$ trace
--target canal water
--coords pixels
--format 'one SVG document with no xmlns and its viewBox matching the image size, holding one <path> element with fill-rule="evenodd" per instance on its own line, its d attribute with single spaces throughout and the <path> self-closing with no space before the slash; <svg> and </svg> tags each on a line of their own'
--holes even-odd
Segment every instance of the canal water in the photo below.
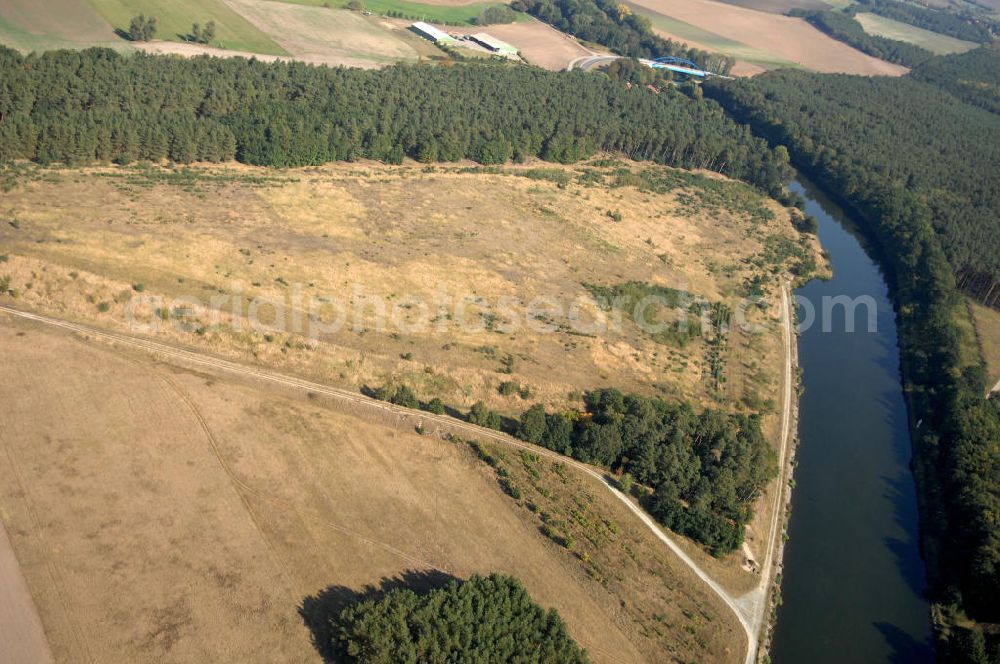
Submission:
<svg viewBox="0 0 1000 664">
<path fill-rule="evenodd" d="M 792 188 L 807 198 L 806 211 L 819 221 L 819 237 L 832 262 L 833 280 L 813 281 L 796 291 L 800 322 L 808 322 L 808 309 L 815 309 L 815 321 L 798 337 L 799 358 L 805 390 L 800 402 L 799 440 L 788 542 L 785 549 L 782 596 L 771 654 L 775 664 L 917 663 L 932 661 L 929 603 L 923 598 L 924 566 L 918 552 L 918 521 L 914 482 L 909 467 L 911 452 L 899 371 L 896 322 L 887 286 L 880 269 L 844 212 L 810 184 L 795 182 Z M 854 331 L 848 331 L 845 306 L 832 306 L 832 315 L 824 316 L 824 304 L 839 296 L 856 299 Z M 876 330 L 870 331 L 865 300 L 876 307 Z"/>
</svg>

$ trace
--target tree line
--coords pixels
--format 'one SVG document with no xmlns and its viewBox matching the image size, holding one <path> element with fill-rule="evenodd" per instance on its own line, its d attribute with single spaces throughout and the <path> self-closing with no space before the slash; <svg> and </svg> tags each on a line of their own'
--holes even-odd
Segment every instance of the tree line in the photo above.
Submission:
<svg viewBox="0 0 1000 664">
<path fill-rule="evenodd" d="M 760 429 L 759 415 L 730 414 L 710 408 L 698 413 L 688 402 L 672 403 L 657 398 L 624 394 L 614 388 L 594 390 L 584 395 L 584 411 L 548 412 L 542 404 L 535 404 L 522 413 L 518 420 L 505 423 L 503 418 L 480 401 L 474 404 L 464 418 L 476 425 L 501 431 L 587 463 L 607 468 L 653 490 L 645 499 L 646 507 L 661 524 L 704 545 L 716 557 L 738 549 L 743 543 L 745 526 L 753 519 L 753 503 L 777 472 L 776 455 Z M 377 398 L 407 407 L 442 413 L 446 410 L 438 398 L 423 404 L 408 386 L 384 386 L 371 393 Z"/>
<path fill-rule="evenodd" d="M 807 74 L 785 71 L 764 76 L 753 84 L 709 85 L 703 89 L 736 112 L 737 119 L 750 122 L 776 144 L 797 148 L 812 170 L 836 173 L 844 191 L 852 193 L 868 188 L 872 178 L 908 192 L 927 210 L 929 220 L 951 264 L 958 287 L 990 306 L 1000 306 L 1000 235 L 997 231 L 1000 205 L 1000 116 L 963 104 L 944 91 L 910 77 L 897 78 Z"/>
<path fill-rule="evenodd" d="M 110 50 L 58 51 L 26 56 L 0 47 L 0 160 L 29 159 L 44 163 L 86 164 L 95 161 L 171 160 L 177 162 L 237 160 L 248 164 L 288 167 L 367 158 L 398 164 L 406 156 L 425 162 L 471 159 L 487 165 L 535 157 L 567 164 L 603 150 L 677 167 L 710 169 L 775 191 L 787 174 L 787 164 L 746 128 L 733 123 L 718 105 L 668 90 L 656 94 L 582 72 L 554 73 L 533 68 L 497 64 L 438 66 L 398 65 L 379 70 L 317 67 L 293 62 L 267 63 L 239 58 L 182 58 L 137 54 L 124 56 Z"/>
<path fill-rule="evenodd" d="M 585 40 L 603 45 L 618 54 L 635 58 L 655 58 L 663 56 L 676 56 L 690 59 L 707 70 L 728 75 L 736 59 L 726 55 L 694 49 L 654 34 L 649 18 L 635 14 L 626 4 L 610 0 L 513 0 L 511 7 L 516 10 L 526 12 L 562 31 Z"/>
<path fill-rule="evenodd" d="M 547 413 L 542 405 L 535 405 L 522 414 L 514 433 L 520 438 L 592 464 L 609 468 L 655 490 L 646 500 L 648 510 L 661 524 L 706 546 L 714 556 L 722 556 L 742 546 L 745 527 L 753 517 L 753 503 L 777 472 L 776 455 L 760 429 L 759 415 L 730 414 L 709 408 L 699 413 L 688 403 L 670 403 L 658 398 L 623 394 L 615 389 L 594 390 L 585 395 L 585 409 L 581 414 Z"/>
<path fill-rule="evenodd" d="M 444 664 L 454 662 L 519 662 L 525 664 L 586 664 L 591 660 L 569 635 L 565 624 L 554 608 L 546 610 L 535 603 L 519 581 L 509 576 L 491 574 L 487 576 L 474 575 L 465 581 L 456 580 L 422 595 L 407 588 L 394 589 L 377 598 L 364 599 L 349 605 L 328 618 L 329 643 L 317 644 L 338 662 L 373 664 Z"/>
<path fill-rule="evenodd" d="M 993 631 L 968 626 L 966 615 L 984 623 L 1000 622 L 1000 529 L 995 518 L 1000 510 L 1000 401 L 986 398 L 985 368 L 962 364 L 961 334 L 954 321 L 955 308 L 961 305 L 955 281 L 964 275 L 963 264 L 995 279 L 996 242 L 996 202 L 1000 194 L 998 179 L 1000 118 L 962 104 L 953 97 L 912 79 L 876 79 L 786 71 L 765 74 L 748 81 L 707 84 L 705 91 L 776 144 L 787 145 L 797 166 L 853 210 L 875 240 L 892 285 L 898 316 L 904 388 L 913 422 L 914 470 L 920 503 L 922 540 L 932 596 L 940 609 L 939 634 L 943 661 L 986 663 L 990 649 L 1000 648 Z M 944 199 L 959 212 L 942 217 Z M 977 214 L 980 200 L 995 212 Z M 975 291 L 995 305 L 988 289 Z M 955 183 L 958 176 L 969 179 L 963 187 Z"/>
<path fill-rule="evenodd" d="M 932 52 L 914 44 L 867 33 L 859 22 L 849 12 L 834 10 L 817 10 L 796 8 L 788 12 L 788 15 L 803 18 L 812 25 L 829 36 L 869 55 L 889 62 L 911 67 L 919 65 L 935 56 Z"/>
<path fill-rule="evenodd" d="M 987 43 L 995 37 L 998 23 L 980 13 L 956 10 L 951 7 L 947 9 L 940 9 L 898 0 L 857 0 L 857 3 L 848 7 L 848 12 L 853 15 L 859 12 L 869 12 L 931 31 L 959 39 L 980 43 Z"/>
</svg>

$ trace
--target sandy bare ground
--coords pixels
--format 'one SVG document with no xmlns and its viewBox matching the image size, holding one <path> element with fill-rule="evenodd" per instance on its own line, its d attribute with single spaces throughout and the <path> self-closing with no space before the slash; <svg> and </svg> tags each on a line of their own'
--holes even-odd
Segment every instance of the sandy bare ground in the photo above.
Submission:
<svg viewBox="0 0 1000 664">
<path fill-rule="evenodd" d="M 255 58 L 264 62 L 289 61 L 294 59 L 287 56 L 265 55 L 244 51 L 217 48 L 200 44 L 165 41 L 153 41 L 149 42 L 135 42 L 135 47 L 148 53 L 160 55 L 177 55 L 187 57 L 194 57 L 204 55 L 208 55 L 216 57 L 232 57 Z"/>
<path fill-rule="evenodd" d="M 0 643 L 4 644 L 0 652 L 0 663 L 5 664 L 33 663 L 42 664 L 54 661 L 40 619 L 10 543 L 7 532 L 2 522 L 0 522 Z"/>
<path fill-rule="evenodd" d="M 829 37 L 817 30 L 801 19 L 776 15 L 708 0 L 635 0 L 635 4 L 691 24 L 730 40 L 741 43 L 820 72 L 836 72 L 866 75 L 901 75 L 907 72 L 906 68 L 873 58 Z"/>
<path fill-rule="evenodd" d="M 449 26 L 441 28 L 449 32 L 468 34 L 482 32 L 492 35 L 518 48 L 523 58 L 529 63 L 553 71 L 565 70 L 572 61 L 592 53 L 570 37 L 539 21 L 533 20 L 530 22 L 480 27 L 460 28 Z"/>
</svg>

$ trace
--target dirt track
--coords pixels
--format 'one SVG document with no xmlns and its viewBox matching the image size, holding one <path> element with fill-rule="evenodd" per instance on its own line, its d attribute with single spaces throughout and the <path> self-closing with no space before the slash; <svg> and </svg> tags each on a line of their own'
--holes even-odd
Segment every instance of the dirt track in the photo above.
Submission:
<svg viewBox="0 0 1000 664">
<path fill-rule="evenodd" d="M 12 374 L 1 410 L 10 426 L 0 439 L 29 490 L 19 492 L 7 473 L 0 477 L 0 499 L 25 574 L 58 661 L 245 661 L 246 657 L 271 661 L 310 661 L 314 655 L 295 613 L 295 602 L 331 582 L 354 589 L 409 569 L 437 569 L 463 577 L 475 571 L 496 570 L 517 575 L 543 605 L 556 607 L 597 662 L 659 661 L 636 652 L 635 631 L 619 616 L 620 601 L 589 581 L 576 558 L 553 549 L 537 531 L 517 520 L 510 501 L 474 460 L 457 463 L 461 447 L 429 441 L 411 432 L 417 421 L 434 417 L 301 381 L 155 343 L 24 313 L 20 317 L 87 337 L 85 342 L 32 325 L 0 326 L 12 357 Z M 714 618 L 694 626 L 701 639 L 717 633 L 726 642 L 709 661 L 735 661 L 745 648 L 740 629 L 717 598 L 667 555 L 640 522 L 630 519 L 625 501 L 600 499 L 616 523 L 643 541 L 635 553 L 653 571 L 644 588 L 664 587 L 679 613 L 709 610 Z M 443 417 L 440 434 L 452 428 L 503 441 L 503 436 Z M 23 514 L 27 504 L 44 517 L 34 525 Z M 31 407 L 46 409 L 48 419 L 30 416 Z M 590 490 L 596 488 L 589 477 L 578 478 Z M 302 406 L 286 406 L 291 394 Z M 629 606 L 646 606 L 627 596 Z M 330 417 L 338 410 L 352 417 Z"/>
<path fill-rule="evenodd" d="M 262 370 L 149 340 L 104 331 L 7 307 L 0 306 L 0 311 L 19 317 L 178 359 L 191 364 L 205 366 L 340 399 L 372 409 L 394 414 L 399 419 L 419 424 L 430 433 L 440 435 L 459 433 L 488 439 L 558 460 L 583 472 L 597 480 L 632 512 L 647 527 L 734 612 L 744 630 L 749 643 L 745 659 L 746 664 L 752 664 L 756 659 L 758 633 L 764 621 L 773 560 L 772 554 L 780 517 L 779 505 L 783 494 L 780 485 L 775 500 L 775 508 L 770 525 L 767 553 L 760 587 L 743 597 L 735 598 L 723 588 L 707 573 L 633 501 L 617 490 L 611 480 L 602 471 L 542 448 L 516 440 L 506 435 L 447 417 L 411 410 L 369 398 L 359 394 L 268 371 Z M 784 400 L 780 462 L 784 474 L 790 420 L 792 360 L 790 318 L 787 289 L 782 288 L 782 318 L 786 349 Z M 785 482 L 783 473 L 778 482 Z"/>
</svg>

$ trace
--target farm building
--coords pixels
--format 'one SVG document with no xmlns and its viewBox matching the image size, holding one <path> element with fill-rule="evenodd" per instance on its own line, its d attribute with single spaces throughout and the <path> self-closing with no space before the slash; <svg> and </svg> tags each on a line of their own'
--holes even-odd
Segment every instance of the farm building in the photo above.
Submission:
<svg viewBox="0 0 1000 664">
<path fill-rule="evenodd" d="M 412 30 L 421 36 L 439 45 L 452 46 L 457 45 L 457 40 L 451 36 L 435 27 L 424 22 L 415 22 L 410 26 Z"/>
<path fill-rule="evenodd" d="M 508 56 L 513 55 L 517 55 L 518 51 L 517 48 L 490 35 L 485 33 L 471 34 L 470 38 L 482 46 L 495 53 Z"/>
</svg>

